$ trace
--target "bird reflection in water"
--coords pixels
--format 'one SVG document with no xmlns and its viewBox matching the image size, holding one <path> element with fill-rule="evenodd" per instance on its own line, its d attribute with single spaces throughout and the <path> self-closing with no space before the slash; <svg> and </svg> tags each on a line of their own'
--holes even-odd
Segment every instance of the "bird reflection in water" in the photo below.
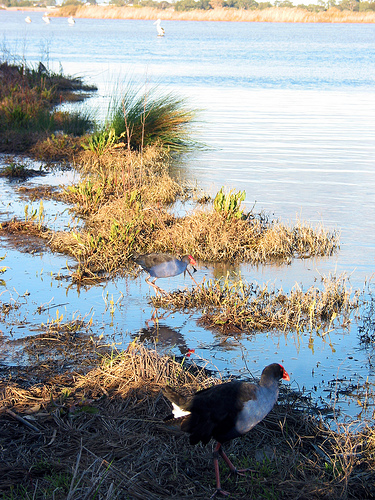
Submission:
<svg viewBox="0 0 375 500">
<path fill-rule="evenodd" d="M 146 343 L 158 344 L 158 347 L 165 349 L 169 349 L 175 347 L 177 347 L 182 355 L 188 357 L 195 351 L 190 349 L 186 343 L 183 335 L 178 331 L 164 324 L 157 322 L 154 327 L 143 328 L 139 331 L 137 336 L 141 342 Z"/>
</svg>

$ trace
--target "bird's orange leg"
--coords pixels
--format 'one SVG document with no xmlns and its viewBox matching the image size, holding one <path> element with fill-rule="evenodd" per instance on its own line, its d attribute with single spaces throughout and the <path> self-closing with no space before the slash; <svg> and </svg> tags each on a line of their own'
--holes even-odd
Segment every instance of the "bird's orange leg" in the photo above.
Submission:
<svg viewBox="0 0 375 500">
<path fill-rule="evenodd" d="M 213 498 L 215 495 L 219 494 L 224 496 L 228 496 L 229 492 L 222 490 L 220 480 L 219 464 L 218 463 L 219 453 L 222 457 L 221 444 L 218 442 L 213 452 L 213 458 L 215 471 L 216 483 L 216 490 L 214 493 L 210 498 Z"/>
<path fill-rule="evenodd" d="M 194 283 L 198 286 L 198 284 L 188 269 L 186 269 L 187 272 L 191 278 Z"/>
<path fill-rule="evenodd" d="M 221 446 L 220 447 L 217 451 L 227 464 L 232 474 L 245 475 L 242 473 L 247 472 L 256 472 L 252 469 L 237 469 L 233 464 L 225 453 Z"/>
<path fill-rule="evenodd" d="M 231 472 L 236 473 L 237 473 L 237 470 L 233 464 L 225 453 L 221 445 L 220 448 L 217 450 L 219 455 L 222 457 L 228 466 Z"/>
<path fill-rule="evenodd" d="M 151 281 L 149 281 L 150 276 L 149 276 L 145 279 L 146 283 L 147 283 L 155 289 L 156 293 L 166 294 L 167 296 L 167 292 L 162 289 L 155 284 L 155 282 L 157 278 L 155 278 Z"/>
</svg>

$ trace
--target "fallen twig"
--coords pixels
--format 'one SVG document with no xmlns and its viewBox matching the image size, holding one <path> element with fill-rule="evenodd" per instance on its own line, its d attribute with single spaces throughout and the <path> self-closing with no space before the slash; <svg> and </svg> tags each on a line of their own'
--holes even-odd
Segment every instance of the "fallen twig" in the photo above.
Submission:
<svg viewBox="0 0 375 500">
<path fill-rule="evenodd" d="M 23 424 L 28 427 L 32 430 L 38 433 L 41 433 L 41 431 L 35 426 L 22 417 L 18 415 L 11 410 L 10 409 L 6 409 L 6 413 L 7 413 L 14 418 Z"/>
</svg>

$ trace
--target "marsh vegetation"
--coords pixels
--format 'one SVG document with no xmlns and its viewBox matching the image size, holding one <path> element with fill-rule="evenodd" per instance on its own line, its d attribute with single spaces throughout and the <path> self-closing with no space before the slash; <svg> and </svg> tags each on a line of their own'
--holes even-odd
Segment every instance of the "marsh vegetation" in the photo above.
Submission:
<svg viewBox="0 0 375 500">
<path fill-rule="evenodd" d="M 178 97 L 130 91 L 115 108 L 103 127 L 90 122 L 78 133 L 70 129 L 57 133 L 52 93 L 58 84 L 51 84 L 51 97 L 45 99 L 45 76 L 6 64 L 3 69 L 12 73 L 24 96 L 29 92 L 43 103 L 23 110 L 23 98 L 10 107 L 10 95 L 4 89 L 0 120 L 8 120 L 10 109 L 19 109 L 22 119 L 3 142 L 11 153 L 24 151 L 48 164 L 65 160 L 79 173 L 79 181 L 56 190 L 24 189 L 24 196 L 40 200 L 38 208 L 24 207 L 24 216 L 1 223 L 0 235 L 35 237 L 53 251 L 74 257 L 76 264 L 63 279 L 78 283 L 112 277 L 117 274 L 136 275 L 133 253 L 157 252 L 190 253 L 202 262 L 289 262 L 293 259 L 332 255 L 339 248 L 339 233 L 320 226 L 314 227 L 300 220 L 290 226 L 259 213 L 247 212 L 243 205 L 245 193 L 221 189 L 214 198 L 170 175 L 171 153 L 194 145 L 188 129 L 196 114 Z M 224 375 L 208 371 L 204 359 L 194 364 L 188 355 L 179 359 L 161 355 L 134 339 L 122 353 L 91 332 L 92 319 L 78 315 L 67 321 L 57 309 L 55 319 L 40 325 L 36 334 L 22 339 L 23 366 L 2 366 L 0 373 L 0 493 L 3 499 L 96 498 L 207 498 L 213 491 L 210 447 L 189 447 L 184 436 L 172 435 L 161 422 L 170 409 L 160 390 L 167 383 L 189 393 L 222 381 Z M 281 484 L 284 498 L 373 498 L 374 440 L 373 427 L 352 428 L 335 420 L 335 431 L 323 423 L 323 408 L 316 408 L 310 399 L 299 392 L 284 390 L 276 409 L 244 439 L 233 442 L 227 450 L 235 454 L 238 465 L 254 469 L 248 476 L 224 481 L 234 498 L 278 498 Z M 308 332 L 313 346 L 314 336 L 328 337 L 335 322 L 345 325 L 358 304 L 360 293 L 350 290 L 345 276 L 331 276 L 305 291 L 297 286 L 289 292 L 226 278 L 204 282 L 192 289 L 152 299 L 156 307 L 190 310 L 200 308 L 204 324 L 231 335 L 272 330 Z M 60 232 L 47 227 L 43 201 L 47 196 L 64 201 L 83 223 Z M 2 175 L 22 179 L 30 175 L 28 167 L 12 158 Z M 10 312 L 19 310 L 18 300 L 5 302 L 5 294 L 1 294 L 0 323 L 8 322 Z M 52 126 L 40 132 L 34 119 L 40 115 Z M 171 209 L 178 199 L 184 208 L 176 215 Z M 6 268 L 4 264 L 1 285 L 6 290 Z M 29 81 L 35 78 L 37 90 Z"/>
<path fill-rule="evenodd" d="M 66 101 L 75 101 L 85 98 L 89 92 L 95 91 L 96 87 L 84 84 L 80 78 L 69 77 L 51 72 L 41 63 L 35 68 L 22 64 L 11 64 L 5 61 L 0 64 L 0 151 L 12 153 L 26 152 L 35 156 L 43 156 L 38 149 L 46 149 L 45 141 L 53 147 L 54 151 L 64 148 L 64 144 L 68 141 L 67 136 L 71 136 L 65 149 L 71 149 L 74 144 L 74 137 L 80 136 L 91 129 L 94 121 L 87 115 L 80 113 L 70 113 L 53 110 L 56 104 Z M 84 91 L 79 96 L 77 91 Z"/>
<path fill-rule="evenodd" d="M 31 368 L 14 373 L 11 380 L 0 382 L 0 418 L 2 475 L 0 481 L 0 493 L 3 499 L 35 498 L 40 499 L 57 498 L 113 498 L 208 498 L 214 489 L 211 446 L 189 446 L 185 435 L 171 432 L 163 423 L 163 418 L 170 413 L 169 403 L 162 395 L 161 388 L 167 384 L 178 387 L 187 394 L 220 382 L 202 367 L 183 359 L 175 361 L 134 341 L 123 354 L 108 352 L 93 370 L 57 373 L 52 360 L 44 359 L 44 371 Z M 374 472 L 374 430 L 366 426 L 360 433 L 351 432 L 351 426 L 339 425 L 337 431 L 332 431 L 324 424 L 319 410 L 302 394 L 282 389 L 277 407 L 245 437 L 232 442 L 227 451 L 239 467 L 251 468 L 251 473 L 235 478 L 227 477 L 223 469 L 223 485 L 237 499 L 260 498 L 279 498 L 281 484 L 283 488 L 283 498 L 371 498 L 374 494 L 372 476 Z"/>
</svg>

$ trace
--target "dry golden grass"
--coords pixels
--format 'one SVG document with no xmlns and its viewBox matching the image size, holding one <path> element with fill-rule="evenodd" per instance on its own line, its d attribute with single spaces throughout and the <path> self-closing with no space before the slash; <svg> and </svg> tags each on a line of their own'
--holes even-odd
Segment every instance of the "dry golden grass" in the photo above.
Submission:
<svg viewBox="0 0 375 500">
<path fill-rule="evenodd" d="M 147 7 L 137 8 L 128 7 L 102 6 L 67 6 L 55 11 L 51 12 L 51 16 L 68 16 L 73 15 L 77 18 L 116 19 L 143 19 L 154 20 L 158 18 L 165 20 L 206 21 L 257 22 L 277 22 L 298 23 L 302 22 L 313 23 L 321 22 L 328 23 L 375 23 L 375 13 L 371 11 L 367 12 L 354 12 L 347 10 L 341 11 L 333 7 L 323 12 L 313 13 L 304 9 L 294 8 L 272 8 L 261 10 L 250 10 L 219 8 L 208 10 L 194 10 L 182 12 L 177 12 L 172 9 L 161 10 Z"/>
<path fill-rule="evenodd" d="M 34 221 L 26 220 L 25 231 L 29 231 L 29 224 L 34 222 L 37 229 L 53 250 L 71 255 L 77 259 L 79 265 L 74 279 L 105 273 L 125 272 L 132 264 L 131 258 L 133 253 L 168 252 L 175 254 L 191 254 L 197 259 L 208 262 L 289 262 L 294 258 L 308 258 L 314 256 L 331 255 L 338 247 L 338 233 L 325 230 L 322 226 L 314 228 L 300 221 L 291 226 L 266 220 L 263 216 L 243 213 L 240 205 L 236 205 L 235 212 L 228 212 L 212 204 L 205 208 L 199 207 L 191 213 L 180 217 L 172 214 L 167 207 L 181 197 L 192 196 L 191 190 L 178 184 L 168 173 L 169 166 L 164 151 L 155 145 L 137 153 L 121 147 L 110 148 L 101 154 L 88 151 L 76 156 L 76 166 L 84 175 L 79 185 L 65 187 L 64 192 L 51 195 L 74 205 L 74 212 L 85 217 L 85 227 L 78 231 L 64 232 L 52 232 L 40 227 L 41 214 L 35 214 Z M 17 220 L 4 225 L 3 230 L 9 232 L 22 231 L 22 221 Z"/>
<path fill-rule="evenodd" d="M 196 258 L 206 261 L 232 261 L 246 261 L 255 263 L 270 261 L 288 261 L 295 257 L 306 258 L 316 255 L 329 255 L 334 252 L 338 245 L 338 235 L 325 230 L 322 226 L 315 229 L 300 221 L 294 226 L 289 227 L 282 223 L 266 223 L 258 217 L 227 220 L 224 216 L 211 208 L 205 211 L 199 210 L 180 220 L 173 226 L 169 228 L 168 235 L 177 248 L 184 248 L 183 253 L 192 253 Z M 170 247 L 161 234 L 155 239 L 154 251 L 168 251 Z"/>
<path fill-rule="evenodd" d="M 185 290 L 159 296 L 152 297 L 153 306 L 177 310 L 196 309 L 204 311 L 201 322 L 226 333 L 254 333 L 258 331 L 278 330 L 283 332 L 294 331 L 298 334 L 305 332 L 317 334 L 323 338 L 338 324 L 342 327 L 348 326 L 352 311 L 358 308 L 359 298 L 359 292 L 354 292 L 347 286 L 347 278 L 344 274 L 338 277 L 331 276 L 322 278 L 322 287 L 312 286 L 304 292 L 297 283 L 288 294 L 281 289 L 276 290 L 267 284 L 245 283 L 240 277 L 237 281 L 228 279 L 210 280 L 190 290 Z M 312 336 L 309 342 L 313 343 Z"/>
<path fill-rule="evenodd" d="M 2 466 L 0 489 L 4 499 L 76 499 L 80 498 L 119 499 L 208 498 L 214 490 L 214 474 L 210 446 L 190 446 L 186 435 L 171 432 L 163 423 L 163 418 L 170 413 L 170 404 L 162 397 L 161 388 L 169 383 L 187 394 L 222 381 L 207 374 L 204 369 L 192 364 L 188 368 L 182 364 L 134 342 L 119 356 L 107 355 L 97 367 L 85 374 L 68 371 L 57 375 L 50 371 L 48 361 L 44 361 L 44 371 L 38 363 L 25 369 L 2 371 L 0 385 L 0 459 Z M 226 451 L 237 466 L 250 468 L 254 471 L 234 479 L 226 476 L 227 468 L 222 471 L 223 485 L 235 499 L 264 498 L 278 498 L 281 488 L 285 499 L 305 498 L 314 499 L 373 498 L 375 491 L 373 480 L 375 448 L 374 429 L 370 427 L 355 435 L 349 426 L 340 425 L 334 433 L 315 416 L 317 412 L 302 395 L 282 387 L 279 402 L 270 414 L 246 436 L 227 445 Z"/>
<path fill-rule="evenodd" d="M 81 139 L 70 135 L 62 134 L 53 135 L 38 140 L 30 149 L 29 153 L 32 158 L 45 161 L 46 163 L 53 162 L 61 162 L 65 161 L 70 162 L 74 161 L 75 156 L 82 150 L 81 145 Z"/>
<path fill-rule="evenodd" d="M 49 244 L 53 250 L 73 255 L 78 261 L 82 271 L 95 273 L 106 272 L 118 272 L 127 268 L 133 253 L 162 252 L 170 252 L 174 254 L 192 254 L 195 258 L 209 262 L 227 261 L 232 262 L 246 261 L 255 263 L 275 261 L 282 262 L 290 262 L 292 258 L 309 257 L 316 255 L 330 255 L 337 247 L 337 236 L 319 228 L 315 231 L 299 222 L 298 229 L 308 236 L 303 243 L 298 242 L 298 233 L 295 228 L 282 225 L 261 228 L 261 224 L 257 222 L 251 224 L 245 220 L 227 221 L 213 210 L 206 212 L 197 211 L 192 215 L 181 217 L 172 216 L 165 208 L 141 203 L 138 198 L 142 192 L 138 192 L 132 202 L 127 196 L 121 197 L 102 205 L 98 211 L 87 218 L 86 228 L 78 233 L 57 232 L 49 234 Z M 161 177 L 158 184 L 155 184 L 155 193 L 160 197 L 164 188 L 161 184 L 165 180 Z"/>
</svg>

